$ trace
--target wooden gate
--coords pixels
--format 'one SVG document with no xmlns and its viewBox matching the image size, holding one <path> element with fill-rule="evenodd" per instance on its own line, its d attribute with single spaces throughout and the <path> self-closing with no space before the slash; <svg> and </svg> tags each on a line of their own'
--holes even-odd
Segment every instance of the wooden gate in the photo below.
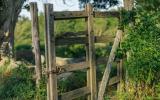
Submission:
<svg viewBox="0 0 160 100">
<path fill-rule="evenodd" d="M 96 65 L 99 64 L 106 64 L 107 60 L 107 56 L 106 58 L 102 58 L 96 59 L 95 56 L 95 43 L 105 43 L 110 41 L 110 42 L 114 40 L 114 37 L 108 35 L 100 36 L 95 36 L 93 30 L 93 18 L 98 18 L 117 17 L 119 20 L 119 12 L 108 12 L 110 11 L 104 12 L 100 12 L 94 11 L 91 5 L 92 4 L 87 4 L 84 11 L 71 11 L 57 12 L 53 11 L 53 5 L 51 4 L 44 4 L 45 22 L 45 46 L 46 66 L 48 75 L 47 90 L 47 94 L 48 100 L 70 100 L 83 96 L 88 96 L 88 100 L 97 100 L 97 94 L 98 87 L 96 77 Z M 56 54 L 55 50 L 56 46 L 65 45 L 72 45 L 75 44 L 81 44 L 85 45 L 86 49 L 86 57 L 85 61 L 77 63 L 69 64 L 62 66 L 56 66 Z M 77 70 L 87 70 L 87 86 L 68 92 L 61 95 L 58 95 L 57 84 L 57 75 L 68 72 L 75 71 Z M 87 29 L 85 31 L 81 32 L 73 33 L 77 36 L 69 36 L 61 38 L 55 38 L 54 31 L 54 23 L 57 20 L 80 19 L 83 19 L 81 18 L 85 19 Z M 119 75 L 109 79 L 108 85 L 111 85 L 119 82 L 119 78 L 120 73 L 119 69 L 116 74 Z M 119 67 L 120 63 L 118 63 L 118 69 L 121 68 Z"/>
</svg>

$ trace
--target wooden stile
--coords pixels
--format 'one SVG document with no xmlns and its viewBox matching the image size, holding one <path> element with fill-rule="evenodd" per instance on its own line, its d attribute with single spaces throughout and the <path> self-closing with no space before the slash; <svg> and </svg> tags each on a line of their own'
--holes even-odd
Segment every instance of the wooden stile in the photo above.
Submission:
<svg viewBox="0 0 160 100">
<path fill-rule="evenodd" d="M 87 96 L 87 100 L 103 100 L 103 95 L 105 91 L 106 85 L 108 84 L 109 86 L 121 82 L 122 78 L 121 68 L 122 66 L 122 62 L 119 63 L 117 67 L 117 76 L 110 78 L 109 79 L 109 75 L 111 70 L 111 64 L 114 60 L 115 56 L 115 52 L 119 44 L 120 40 L 122 36 L 122 31 L 120 30 L 117 31 L 116 37 L 109 57 L 101 57 L 97 59 L 95 59 L 95 43 L 103 43 L 112 42 L 114 37 L 109 35 L 98 36 L 94 36 L 93 27 L 93 18 L 119 17 L 119 13 L 115 11 L 116 12 L 101 12 L 93 11 L 91 4 L 87 4 L 85 7 L 85 11 L 74 11 L 54 12 L 53 9 L 53 5 L 51 4 L 46 3 L 45 5 L 44 3 L 45 23 L 45 51 L 47 75 L 47 100 L 70 100 L 78 98 L 82 96 Z M 83 69 L 87 70 L 87 86 L 82 88 L 76 89 L 75 90 L 64 93 L 58 96 L 57 83 L 57 75 L 60 74 L 67 72 L 70 72 L 78 70 L 85 70 Z M 77 63 L 68 64 L 61 66 L 56 66 L 56 55 L 55 50 L 56 46 L 63 45 L 72 45 L 74 44 L 84 44 L 86 48 L 86 61 L 82 60 Z M 56 38 L 55 39 L 54 32 L 54 21 L 57 20 L 77 19 L 78 18 L 84 18 L 86 23 L 87 29 L 88 30 L 76 33 L 72 32 L 67 32 L 63 34 L 64 35 Z M 39 31 L 38 26 L 38 17 L 37 8 L 35 7 L 31 7 L 32 23 L 33 43 L 36 47 L 40 47 L 38 35 Z M 98 97 L 97 94 L 97 90 L 96 69 L 96 65 L 101 64 L 106 64 L 107 61 L 107 67 L 105 71 L 99 91 Z M 41 49 L 37 48 L 33 51 L 39 56 L 35 56 L 36 60 L 40 59 L 40 51 L 36 50 Z M 36 63 L 40 63 L 41 61 L 40 60 Z M 36 23 L 33 22 L 35 21 Z"/>
</svg>

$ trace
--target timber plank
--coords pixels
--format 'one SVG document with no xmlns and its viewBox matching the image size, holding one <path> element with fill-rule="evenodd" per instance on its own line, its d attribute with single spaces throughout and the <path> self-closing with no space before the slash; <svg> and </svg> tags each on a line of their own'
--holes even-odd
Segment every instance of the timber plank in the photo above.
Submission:
<svg viewBox="0 0 160 100">
<path fill-rule="evenodd" d="M 78 63 L 69 64 L 61 66 L 58 66 L 58 74 L 64 73 L 65 72 L 69 72 L 79 70 L 86 69 L 90 68 L 88 66 L 88 62 L 84 62 L 86 61 Z"/>
<path fill-rule="evenodd" d="M 64 11 L 60 12 L 53 12 L 54 19 L 57 20 L 64 20 L 71 19 L 84 18 L 88 17 L 86 12 L 82 11 Z"/>
<path fill-rule="evenodd" d="M 82 87 L 84 88 L 80 88 L 69 92 L 64 93 L 61 95 L 60 96 L 60 100 L 69 100 L 76 99 L 76 98 L 90 94 L 90 89 L 87 87 Z"/>
<path fill-rule="evenodd" d="M 86 37 L 68 37 L 64 38 L 56 38 L 55 42 L 56 40 L 55 44 L 56 46 L 59 45 L 67 45 L 80 44 L 84 44 L 88 43 L 88 39 L 87 41 L 88 38 Z M 114 37 L 109 35 L 104 35 L 102 36 L 95 36 L 94 39 L 94 43 L 103 43 L 112 42 L 114 39 Z M 54 42 L 54 40 L 51 41 Z"/>
</svg>

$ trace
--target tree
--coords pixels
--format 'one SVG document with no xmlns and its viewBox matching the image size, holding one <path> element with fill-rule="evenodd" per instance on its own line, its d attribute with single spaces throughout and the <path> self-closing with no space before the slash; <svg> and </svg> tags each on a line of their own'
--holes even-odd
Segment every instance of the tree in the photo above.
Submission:
<svg viewBox="0 0 160 100">
<path fill-rule="evenodd" d="M 119 2 L 118 1 L 120 0 L 79 0 L 80 8 L 84 8 L 85 4 L 90 3 L 92 4 L 95 9 L 108 9 L 109 7 L 117 5 Z"/>
<path fill-rule="evenodd" d="M 5 41 L 9 42 L 9 45 L 12 50 L 13 50 L 14 42 L 14 31 L 16 24 L 16 22 L 18 18 L 18 16 L 20 12 L 24 2 L 26 1 L 24 0 L 0 0 L 0 19 L 1 17 L 0 22 L 0 49 L 1 47 L 3 42 Z"/>
<path fill-rule="evenodd" d="M 1 18 L 0 21 L 0 49 L 1 47 L 3 42 L 5 41 L 9 43 L 9 47 L 12 51 L 13 50 L 14 44 L 14 32 L 16 24 L 17 19 L 23 5 L 26 0 L 0 0 L 0 13 L 1 11 L 0 18 Z M 118 0 L 92 0 L 94 1 L 90 0 L 79 0 L 80 7 L 85 7 L 83 6 L 87 3 L 92 3 L 95 8 L 107 9 L 106 8 L 116 5 L 117 3 L 118 5 Z"/>
</svg>

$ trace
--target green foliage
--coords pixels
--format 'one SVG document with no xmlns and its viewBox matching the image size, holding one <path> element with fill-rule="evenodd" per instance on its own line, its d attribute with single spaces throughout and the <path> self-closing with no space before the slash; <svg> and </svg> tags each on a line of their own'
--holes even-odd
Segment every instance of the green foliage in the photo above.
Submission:
<svg viewBox="0 0 160 100">
<path fill-rule="evenodd" d="M 159 4 L 160 6 L 160 0 L 136 0 L 137 4 L 137 7 L 141 7 L 146 10 L 150 11 L 155 10 L 153 11 L 158 11 L 160 8 Z"/>
<path fill-rule="evenodd" d="M 68 80 L 63 79 L 65 80 L 61 79 L 58 83 L 58 87 L 60 91 L 60 93 L 62 93 L 76 89 L 83 87 L 86 85 L 86 72 L 78 71 L 73 73 L 72 72 L 72 76 L 71 74 L 67 79 Z"/>
<path fill-rule="evenodd" d="M 21 58 L 17 58 L 20 60 L 26 60 L 30 62 L 34 63 L 32 52 L 32 48 L 31 43 L 32 45 L 31 30 L 31 21 L 27 18 L 23 18 L 23 17 L 19 19 L 19 20 L 16 27 L 15 38 L 15 46 L 17 54 L 19 54 Z M 65 80 L 61 79 L 58 83 L 59 92 L 61 93 L 82 87 L 86 85 L 86 73 L 82 71 L 77 71 L 79 72 L 75 72 Z M 82 31 L 86 30 L 86 25 L 85 20 L 79 19 L 80 20 L 75 19 L 77 20 L 56 21 L 55 24 L 55 36 L 58 37 L 65 33 L 66 32 L 75 32 Z M 105 19 L 97 18 L 99 19 L 94 19 L 94 29 L 95 35 L 99 36 L 108 34 L 114 36 L 116 31 L 116 27 L 118 23 L 116 18 L 108 18 L 104 20 Z M 77 58 L 84 57 L 85 55 L 85 46 L 83 45 L 72 45 L 70 46 L 57 46 L 56 49 L 56 56 L 65 57 L 70 57 Z M 32 96 L 32 92 L 30 96 L 28 96 L 27 92 L 26 92 L 25 96 L 26 95 L 28 99 L 32 99 L 36 97 L 45 98 L 46 94 L 46 80 L 44 77 L 41 81 L 40 89 L 36 90 L 35 84 L 33 85 L 31 89 L 27 84 L 23 84 L 27 87 L 26 91 L 32 91 L 35 93 Z M 104 57 L 108 55 L 111 49 L 112 42 L 111 44 L 110 42 L 110 46 L 100 44 L 96 44 L 96 57 L 100 57 L 102 56 Z M 44 53 L 44 18 L 43 14 L 40 14 L 39 17 L 40 37 L 41 51 L 43 55 Z M 98 80 L 100 80 L 102 76 L 103 70 L 97 69 Z M 15 96 L 19 97 L 21 94 L 14 93 L 14 91 L 12 91 L 14 95 Z M 15 82 L 15 87 L 18 86 L 18 82 L 17 85 Z M 103 66 L 102 65 L 101 69 L 103 67 L 104 70 L 105 66 Z M 20 55 L 21 52 L 25 54 Z M 33 76 L 33 73 L 29 73 L 32 74 Z M 12 82 L 8 83 L 11 84 L 11 83 Z M 9 91 L 8 88 L 7 91 Z"/>
<path fill-rule="evenodd" d="M 35 90 L 35 83 L 32 78 L 33 72 L 27 68 L 23 66 L 26 66 L 24 65 L 19 65 L 18 67 L 14 69 L 10 72 L 12 74 L 8 76 L 4 76 L 2 80 L 1 79 L 0 88 L 0 98 L 3 99 L 10 99 L 14 98 L 21 99 L 34 99 L 35 93 L 36 93 Z"/>
<path fill-rule="evenodd" d="M 158 16 L 156 12 L 148 12 L 142 11 L 144 12 L 138 12 L 136 16 L 135 23 L 133 24 L 135 24 L 133 28 L 129 29 L 129 34 L 128 32 L 127 37 L 124 43 L 122 44 L 125 51 L 129 51 L 130 55 L 130 57 L 127 64 L 130 76 L 136 80 L 134 81 L 144 81 L 148 83 L 149 83 L 155 79 L 158 72 L 158 69 L 160 69 L 159 65 L 160 65 L 159 61 L 160 55 L 159 51 L 158 51 L 160 47 L 159 45 L 160 41 L 159 42 L 160 35 L 160 31 L 159 22 L 156 20 L 159 20 L 159 14 Z"/>
<path fill-rule="evenodd" d="M 94 7 L 94 8 L 99 9 L 108 9 L 109 7 L 117 5 L 119 2 L 118 0 L 79 0 L 80 4 L 79 2 L 80 6 L 80 8 L 83 8 L 87 3 L 91 3 Z"/>
<path fill-rule="evenodd" d="M 128 29 L 123 41 L 121 45 L 122 47 L 119 52 L 124 55 L 126 52 L 127 54 L 127 61 L 125 66 L 128 72 L 130 84 L 130 93 L 127 93 L 128 96 L 129 94 L 129 97 L 135 98 L 141 98 L 145 99 L 153 97 L 158 94 L 156 93 L 158 92 L 154 92 L 155 87 L 156 86 L 154 85 L 159 83 L 160 75 L 159 76 L 160 70 L 160 51 L 159 53 L 160 47 L 160 20 L 160 13 L 156 11 L 152 10 L 146 10 L 143 6 L 140 8 L 135 9 L 136 13 L 134 14 L 133 15 L 134 20 L 133 21 L 130 25 L 132 27 L 128 27 L 126 26 Z M 136 87 L 135 85 L 136 83 Z M 136 92 L 136 96 L 135 94 Z M 132 97 L 131 95 L 132 93 Z"/>
</svg>

